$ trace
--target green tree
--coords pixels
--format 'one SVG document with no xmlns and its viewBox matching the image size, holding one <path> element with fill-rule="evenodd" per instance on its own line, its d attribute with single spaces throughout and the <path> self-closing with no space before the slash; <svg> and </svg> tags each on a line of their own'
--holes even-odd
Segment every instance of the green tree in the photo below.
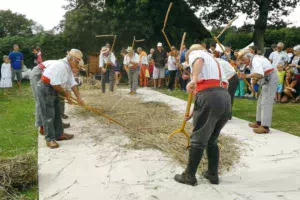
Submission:
<svg viewBox="0 0 300 200">
<path fill-rule="evenodd" d="M 25 15 L 14 13 L 12 11 L 8 10 L 0 10 L 0 39 L 1 37 L 12 36 L 20 36 L 29 35 L 33 34 L 32 29 L 37 24 L 33 21 L 26 18 Z"/>
<path fill-rule="evenodd" d="M 214 26 L 219 26 L 227 22 L 234 17 L 235 14 L 241 12 L 246 13 L 248 18 L 256 20 L 255 21 L 253 38 L 254 44 L 263 50 L 264 44 L 264 38 L 268 23 L 271 24 L 280 24 L 282 21 L 282 16 L 286 16 L 290 13 L 291 9 L 296 7 L 300 0 L 226 0 L 228 1 L 221 0 L 217 0 L 213 1 L 209 0 L 186 0 L 195 10 L 199 10 L 201 8 L 202 12 L 200 14 L 201 18 L 205 20 L 208 23 Z"/>
</svg>

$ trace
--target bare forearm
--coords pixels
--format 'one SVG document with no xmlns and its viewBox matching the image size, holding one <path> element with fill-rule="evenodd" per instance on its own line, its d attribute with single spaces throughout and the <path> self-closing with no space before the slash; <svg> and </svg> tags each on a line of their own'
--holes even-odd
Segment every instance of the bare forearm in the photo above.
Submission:
<svg viewBox="0 0 300 200">
<path fill-rule="evenodd" d="M 263 75 L 256 73 L 252 73 L 254 74 L 250 74 L 245 77 L 248 78 L 255 78 L 259 79 L 263 78 Z"/>
<path fill-rule="evenodd" d="M 77 99 L 81 98 L 79 93 L 78 86 L 76 85 L 72 87 L 72 91 L 73 91 Z"/>
<path fill-rule="evenodd" d="M 65 96 L 66 96 L 67 91 L 64 89 L 59 85 L 53 85 L 53 88 L 59 93 Z"/>
</svg>

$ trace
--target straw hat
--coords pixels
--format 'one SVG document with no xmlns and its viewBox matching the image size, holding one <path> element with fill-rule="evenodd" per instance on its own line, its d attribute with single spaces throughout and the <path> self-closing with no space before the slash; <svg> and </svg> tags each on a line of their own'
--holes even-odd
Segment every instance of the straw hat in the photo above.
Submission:
<svg viewBox="0 0 300 200">
<path fill-rule="evenodd" d="M 133 48 L 130 46 L 129 46 L 126 51 L 129 53 L 133 52 Z"/>
<path fill-rule="evenodd" d="M 79 66 L 84 66 L 84 61 L 82 59 L 83 55 L 81 51 L 77 49 L 71 49 L 69 53 L 69 55 L 76 59 L 79 63 Z"/>
<path fill-rule="evenodd" d="M 162 47 L 162 43 L 160 42 L 158 42 L 157 47 Z"/>
<path fill-rule="evenodd" d="M 104 45 L 101 49 L 101 53 L 104 53 L 102 54 L 109 52 L 109 48 L 108 48 L 105 46 Z"/>
<path fill-rule="evenodd" d="M 245 54 L 250 53 L 251 53 L 249 49 L 243 49 L 239 51 L 238 54 L 238 59 L 241 59 Z"/>
</svg>

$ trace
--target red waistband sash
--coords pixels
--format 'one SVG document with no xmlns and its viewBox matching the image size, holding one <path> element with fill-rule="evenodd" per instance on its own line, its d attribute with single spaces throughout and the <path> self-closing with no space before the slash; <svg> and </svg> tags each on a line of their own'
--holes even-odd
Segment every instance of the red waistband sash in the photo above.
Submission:
<svg viewBox="0 0 300 200">
<path fill-rule="evenodd" d="M 41 79 L 44 83 L 49 84 L 50 84 L 50 79 L 47 77 L 43 75 L 42 75 Z"/>
<path fill-rule="evenodd" d="M 43 70 L 46 68 L 41 62 L 39 65 L 38 63 L 38 67 Z"/>
<path fill-rule="evenodd" d="M 272 72 L 273 70 L 274 72 L 274 68 L 272 68 L 264 72 L 264 75 L 266 75 Z"/>
<path fill-rule="evenodd" d="M 216 87 L 220 87 L 227 88 L 227 82 L 222 82 L 221 86 L 220 84 L 220 80 L 214 79 L 208 79 L 210 80 L 206 80 L 198 81 L 196 87 L 196 93 L 200 91 L 207 90 L 205 89 Z"/>
</svg>

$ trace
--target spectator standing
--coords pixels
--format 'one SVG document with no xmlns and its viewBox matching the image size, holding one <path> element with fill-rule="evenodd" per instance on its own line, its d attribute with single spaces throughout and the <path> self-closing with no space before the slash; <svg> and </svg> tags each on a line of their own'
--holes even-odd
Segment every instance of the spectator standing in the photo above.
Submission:
<svg viewBox="0 0 300 200">
<path fill-rule="evenodd" d="M 186 87 L 188 83 L 189 79 L 185 78 L 187 77 L 186 71 L 185 73 L 186 70 L 188 72 L 190 70 L 188 64 L 189 63 L 185 63 L 186 59 L 185 60 L 185 56 L 188 50 L 187 51 L 186 44 L 183 44 L 181 56 L 180 54 L 180 63 L 182 64 L 183 68 L 185 68 L 185 72 L 184 70 L 182 73 L 182 77 L 179 69 L 177 71 L 176 77 L 180 77 L 176 79 L 178 80 L 175 80 L 175 85 L 178 85 L 178 81 L 180 85 L 180 89 L 183 91 L 186 91 Z M 184 63 L 186 64 L 183 64 Z"/>
<path fill-rule="evenodd" d="M 153 59 L 155 64 L 154 67 L 153 75 L 154 83 L 154 88 L 157 89 L 157 87 L 160 88 L 162 87 L 162 83 L 164 78 L 165 78 L 165 64 L 167 60 L 167 53 L 162 47 L 162 43 L 159 42 L 157 45 L 157 49 L 155 51 L 152 56 L 152 60 Z"/>
<path fill-rule="evenodd" d="M 281 64 L 280 63 L 277 67 L 277 71 L 278 81 L 276 93 L 276 101 L 277 103 L 281 101 L 281 95 L 283 91 L 284 82 L 284 78 L 286 73 L 283 69 L 283 65 Z"/>
<path fill-rule="evenodd" d="M 270 49 L 269 49 L 266 51 L 264 56 L 268 59 L 269 59 L 270 54 L 273 52 L 277 51 L 277 44 L 272 44 Z"/>
<path fill-rule="evenodd" d="M 37 58 L 36 61 L 37 59 L 37 64 L 39 64 L 43 62 L 42 55 L 42 53 L 40 47 L 37 47 L 36 51 L 37 49 Z"/>
<path fill-rule="evenodd" d="M 148 56 L 149 69 L 150 77 L 152 78 L 153 77 L 154 63 L 152 58 L 153 54 L 155 51 L 155 50 L 156 49 L 152 48 L 151 47 L 150 52 Z"/>
<path fill-rule="evenodd" d="M 11 77 L 12 77 L 11 69 L 11 65 L 9 59 L 9 57 L 5 55 L 4 57 L 3 55 L 3 60 L 4 62 L 1 67 L 1 71 L 0 88 L 4 88 L 4 93 L 5 95 L 8 94 L 7 90 L 12 87 L 12 81 Z"/>
<path fill-rule="evenodd" d="M 239 70 L 240 71 L 239 82 L 238 86 L 235 92 L 235 97 L 236 97 L 240 98 L 239 97 L 243 98 L 245 94 L 245 92 L 244 87 L 245 89 L 244 75 L 246 67 L 246 66 L 242 64 L 242 65 L 237 66 L 237 67 Z"/>
<path fill-rule="evenodd" d="M 284 44 L 281 42 L 280 41 L 277 45 L 277 51 L 272 52 L 269 57 L 270 63 L 271 61 L 273 68 L 274 66 L 275 70 L 278 64 L 282 64 L 284 66 L 284 70 L 285 69 L 288 63 L 289 58 L 286 52 L 283 51 L 284 47 Z"/>
<path fill-rule="evenodd" d="M 225 60 L 225 61 L 229 62 L 229 61 L 226 55 L 224 54 L 227 54 L 231 60 L 232 58 L 231 48 L 229 46 L 225 46 L 225 51 L 223 55 L 222 54 L 221 59 Z"/>
<path fill-rule="evenodd" d="M 36 66 L 37 64 L 37 55 L 38 53 L 35 47 L 32 47 L 31 62 L 32 68 Z"/>
<path fill-rule="evenodd" d="M 147 55 L 145 51 L 144 52 L 140 46 L 137 50 L 138 55 L 139 53 L 139 58 L 140 74 L 140 86 L 143 87 L 147 87 L 148 85 L 148 78 L 146 76 L 146 71 L 148 70 L 149 62 L 148 64 L 148 59 Z"/>
<path fill-rule="evenodd" d="M 24 58 L 22 53 L 20 51 L 19 53 L 19 48 L 18 44 L 13 45 L 14 51 L 9 54 L 9 58 L 11 62 L 12 72 L 12 80 L 13 82 L 16 76 L 17 79 L 17 83 L 19 93 L 21 90 L 22 72 L 22 67 L 24 63 L 23 62 Z"/>
<path fill-rule="evenodd" d="M 295 46 L 293 50 L 294 50 L 294 53 L 292 57 L 291 56 L 291 61 L 289 63 L 289 68 L 293 69 L 294 73 L 295 71 L 296 77 L 299 73 L 300 75 L 300 45 L 296 45 L 298 46 Z"/>
<path fill-rule="evenodd" d="M 170 77 L 170 79 L 168 85 L 168 91 L 172 91 L 174 88 L 175 81 L 177 70 L 177 68 L 176 63 L 177 65 L 176 57 L 178 56 L 178 52 L 176 48 L 173 46 L 171 50 L 172 50 L 169 56 L 168 57 L 168 69 Z"/>
</svg>

